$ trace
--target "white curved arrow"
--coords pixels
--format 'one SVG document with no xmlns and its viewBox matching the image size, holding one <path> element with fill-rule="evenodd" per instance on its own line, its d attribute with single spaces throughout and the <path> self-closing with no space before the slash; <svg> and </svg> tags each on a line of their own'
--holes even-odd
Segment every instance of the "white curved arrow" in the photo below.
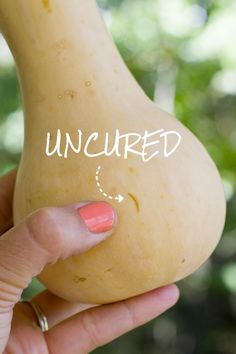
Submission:
<svg viewBox="0 0 236 354">
<path fill-rule="evenodd" d="M 111 200 L 117 200 L 120 204 L 124 199 L 124 198 L 121 194 L 117 195 L 119 196 L 113 197 L 104 192 L 104 190 L 103 190 L 99 181 L 99 175 L 101 168 L 100 164 L 96 172 L 96 176 L 95 177 L 97 186 L 100 192 L 106 197 Z"/>
</svg>

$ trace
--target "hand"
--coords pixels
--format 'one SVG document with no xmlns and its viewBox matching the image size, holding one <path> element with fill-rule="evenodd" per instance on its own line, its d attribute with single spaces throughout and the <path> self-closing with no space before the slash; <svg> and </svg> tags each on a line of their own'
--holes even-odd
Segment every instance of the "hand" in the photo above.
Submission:
<svg viewBox="0 0 236 354">
<path fill-rule="evenodd" d="M 115 221 L 115 213 L 111 206 L 105 202 L 108 216 L 107 224 L 89 224 L 84 212 L 79 212 L 78 207 L 83 208 L 86 203 L 57 208 L 47 208 L 36 211 L 18 225 L 11 229 L 13 187 L 15 179 L 15 171 L 0 179 L 0 236 L 0 284 L 0 353 L 32 354 L 36 352 L 42 354 L 87 353 L 161 314 L 163 312 L 175 304 L 178 298 L 178 289 L 174 284 L 145 294 L 140 296 L 113 304 L 100 306 L 71 303 L 59 298 L 48 291 L 44 291 L 36 297 L 38 303 L 47 317 L 49 324 L 49 330 L 44 334 L 37 325 L 37 319 L 35 313 L 28 303 L 19 302 L 23 289 L 27 287 L 33 277 L 40 273 L 45 265 L 86 251 L 111 235 Z"/>
</svg>

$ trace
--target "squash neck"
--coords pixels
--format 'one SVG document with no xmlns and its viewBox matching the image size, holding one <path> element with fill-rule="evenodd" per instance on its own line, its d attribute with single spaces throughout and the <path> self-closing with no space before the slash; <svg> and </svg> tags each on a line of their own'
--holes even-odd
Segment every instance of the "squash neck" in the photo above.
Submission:
<svg viewBox="0 0 236 354">
<path fill-rule="evenodd" d="M 23 96 L 40 98 L 44 92 L 54 95 L 60 95 L 63 90 L 63 86 L 66 82 L 70 88 L 85 82 L 89 86 L 92 80 L 103 81 L 99 88 L 103 90 L 113 80 L 118 88 L 127 85 L 124 94 L 128 93 L 145 96 L 125 66 L 105 27 L 97 6 L 95 0 L 79 0 L 75 1 L 57 0 L 41 0 L 37 1 L 27 0 L 1 0 L 0 7 L 0 20 L 2 32 L 14 56 L 19 75 Z"/>
</svg>

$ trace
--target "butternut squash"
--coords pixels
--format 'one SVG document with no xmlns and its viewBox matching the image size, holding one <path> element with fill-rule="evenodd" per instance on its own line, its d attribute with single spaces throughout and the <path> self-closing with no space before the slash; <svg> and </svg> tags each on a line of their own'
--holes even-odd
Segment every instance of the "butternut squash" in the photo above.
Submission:
<svg viewBox="0 0 236 354">
<path fill-rule="evenodd" d="M 220 177 L 213 162 L 199 141 L 177 120 L 157 107 L 144 93 L 127 69 L 107 32 L 94 0 L 37 0 L 0 0 L 0 27 L 14 56 L 18 71 L 25 113 L 25 142 L 17 177 L 14 200 L 14 222 L 18 223 L 32 211 L 45 206 L 57 206 L 84 200 L 109 200 L 117 211 L 119 221 L 114 235 L 105 242 L 83 255 L 73 257 L 45 268 L 38 277 L 52 292 L 67 300 L 101 304 L 121 300 L 182 279 L 194 271 L 211 255 L 220 238 L 225 220 L 225 199 Z M 135 146 L 133 138 L 157 131 L 178 133 L 182 140 L 170 157 L 163 153 L 162 139 L 150 145 L 153 140 L 145 141 L 147 150 L 143 150 L 142 137 Z M 99 153 L 96 157 L 87 156 L 82 150 L 76 154 L 79 130 L 83 134 L 82 145 L 95 132 L 90 141 L 89 148 L 90 154 Z M 109 136 L 110 151 L 118 131 L 124 140 L 119 139 L 119 147 L 109 155 L 104 154 L 104 138 Z M 58 141 L 58 133 L 61 137 L 60 148 L 52 155 L 52 151 Z M 141 158 L 152 151 L 153 158 L 146 162 Z M 174 136 L 169 136 L 168 144 L 174 144 Z M 127 143 L 130 148 L 124 153 Z M 67 136 L 67 157 L 65 154 Z M 48 141 L 48 155 L 45 149 Z M 130 133 L 130 141 L 125 140 Z"/>
</svg>

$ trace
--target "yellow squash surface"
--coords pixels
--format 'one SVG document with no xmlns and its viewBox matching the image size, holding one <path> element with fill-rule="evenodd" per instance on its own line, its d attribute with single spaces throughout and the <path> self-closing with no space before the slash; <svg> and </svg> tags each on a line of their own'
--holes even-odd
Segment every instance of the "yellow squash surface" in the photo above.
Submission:
<svg viewBox="0 0 236 354">
<path fill-rule="evenodd" d="M 96 303 L 106 303 L 124 299 L 184 278 L 198 268 L 210 255 L 220 239 L 225 219 L 225 199 L 220 178 L 214 164 L 199 141 L 177 120 L 161 110 L 147 98 L 127 69 L 107 32 L 94 0 L 33 0 L 0 0 L 0 27 L 12 51 L 17 65 L 25 112 L 25 143 L 17 178 L 14 201 L 14 222 L 18 223 L 31 212 L 41 207 L 62 205 L 85 200 L 107 200 L 116 208 L 119 220 L 115 233 L 110 239 L 83 255 L 75 256 L 45 268 L 39 278 L 52 292 L 68 300 Z M 117 128 L 121 134 L 138 133 L 143 136 L 146 131 L 152 132 L 161 129 L 178 132 L 181 136 L 181 143 L 173 154 L 167 158 L 160 154 L 146 163 L 136 153 L 129 153 L 126 160 L 122 154 L 124 143 L 119 144 L 121 155 L 101 156 L 92 158 L 68 149 L 68 158 L 56 155 L 46 156 L 47 133 L 51 134 L 51 150 L 55 142 L 59 128 L 62 138 L 62 155 L 65 148 L 65 134 L 69 133 L 75 147 L 78 140 L 78 129 L 82 132 L 84 141 L 94 132 L 98 132 L 99 138 L 91 142 L 90 152 L 104 151 L 104 135 L 109 132 L 111 147 Z M 125 200 L 109 199 L 99 190 L 95 176 L 99 165 L 99 184 L 108 197 L 123 196 Z M 141 143 L 135 147 L 140 149 Z"/>
</svg>

